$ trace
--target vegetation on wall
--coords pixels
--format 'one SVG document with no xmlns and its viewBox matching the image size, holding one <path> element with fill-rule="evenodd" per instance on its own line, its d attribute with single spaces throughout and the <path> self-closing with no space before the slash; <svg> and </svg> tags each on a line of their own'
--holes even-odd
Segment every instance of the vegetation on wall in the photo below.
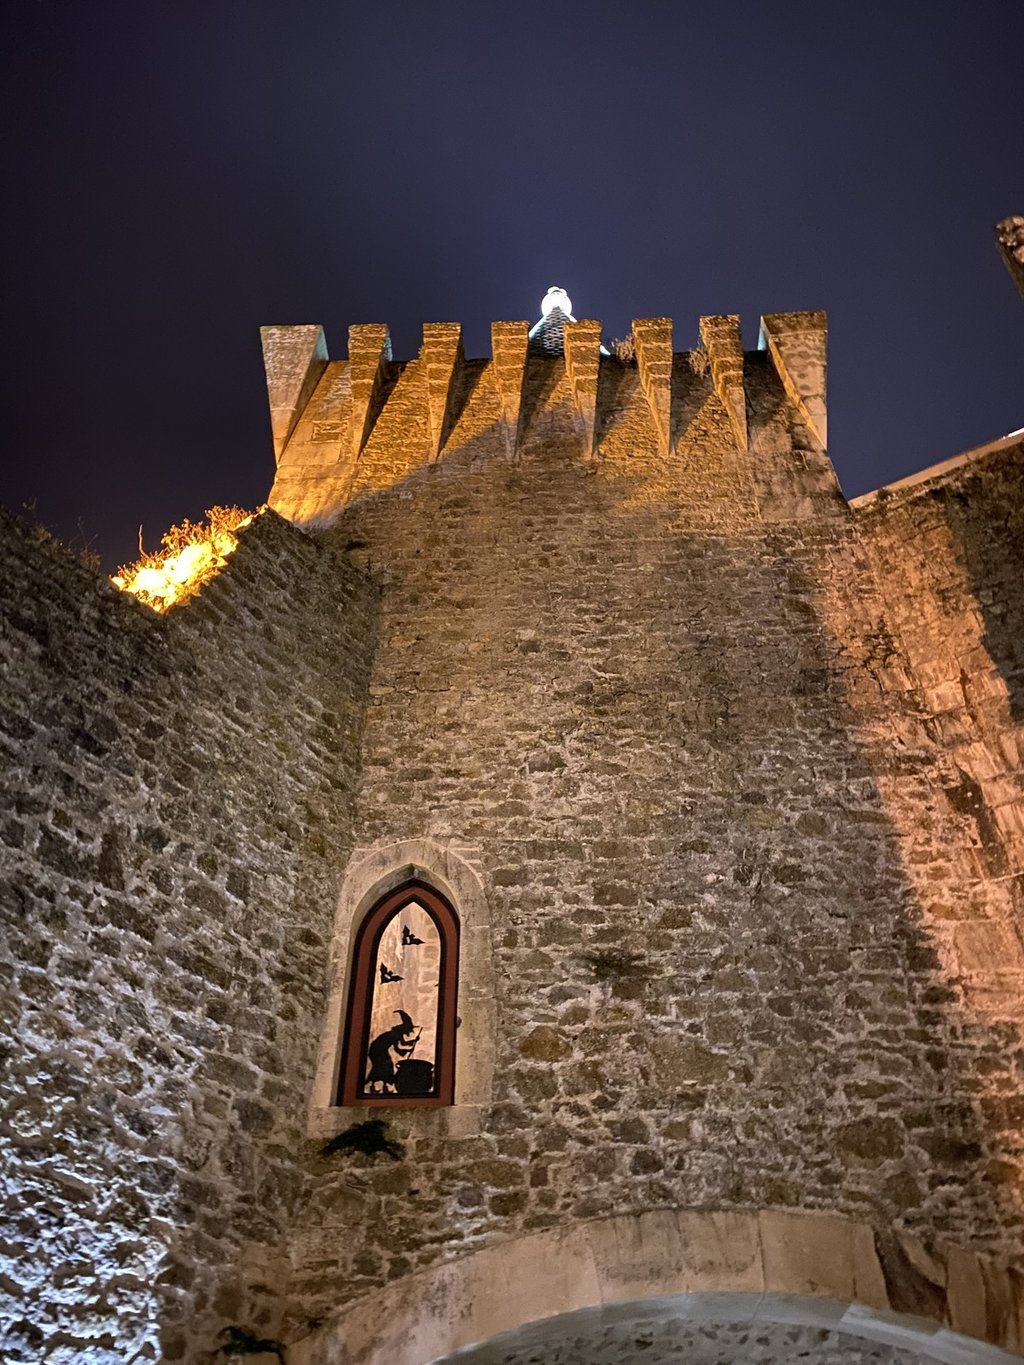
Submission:
<svg viewBox="0 0 1024 1365">
<path fill-rule="evenodd" d="M 215 506 L 207 511 L 205 524 L 186 520 L 170 528 L 162 538 L 160 548 L 153 552 L 145 552 L 140 541 L 140 558 L 134 565 L 123 567 L 111 579 L 116 587 L 135 596 L 153 609 L 161 612 L 194 596 L 202 586 L 218 573 L 237 546 L 237 532 L 250 524 L 254 515 L 238 507 Z"/>
</svg>

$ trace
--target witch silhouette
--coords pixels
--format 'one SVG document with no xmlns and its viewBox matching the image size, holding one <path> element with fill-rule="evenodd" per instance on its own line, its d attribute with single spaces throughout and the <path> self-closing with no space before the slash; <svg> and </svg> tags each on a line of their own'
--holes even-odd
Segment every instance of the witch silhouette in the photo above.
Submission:
<svg viewBox="0 0 1024 1365">
<path fill-rule="evenodd" d="M 397 1093 L 396 1068 L 392 1054 L 401 1059 L 410 1057 L 418 1043 L 422 1030 L 422 1026 L 417 1027 L 406 1012 L 400 1009 L 394 1011 L 400 1018 L 401 1023 L 385 1031 L 372 1040 L 367 1050 L 370 1063 L 370 1070 L 365 1082 L 365 1091 L 370 1092 L 377 1086 L 376 1094 Z"/>
</svg>

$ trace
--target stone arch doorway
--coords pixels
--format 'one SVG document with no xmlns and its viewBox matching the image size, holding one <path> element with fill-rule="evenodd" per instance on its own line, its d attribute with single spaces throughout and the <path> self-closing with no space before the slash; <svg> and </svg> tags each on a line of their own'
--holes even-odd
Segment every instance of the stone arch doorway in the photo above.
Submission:
<svg viewBox="0 0 1024 1365">
<path fill-rule="evenodd" d="M 1024 1275 L 957 1248 L 928 1248 L 907 1233 L 877 1231 L 866 1224 L 831 1215 L 777 1210 L 748 1213 L 666 1209 L 597 1220 L 514 1238 L 405 1278 L 357 1302 L 289 1351 L 289 1365 L 579 1365 L 663 1365 L 683 1357 L 697 1365 L 763 1365 L 800 1356 L 810 1365 L 916 1365 L 935 1361 L 950 1365 L 1019 1365 L 1024 1349 Z"/>
<path fill-rule="evenodd" d="M 895 1315 L 885 1325 L 845 1320 L 850 1306 L 830 1300 L 796 1296 L 699 1293 L 690 1295 L 662 1296 L 575 1312 L 529 1325 L 443 1357 L 436 1365 L 681 1365 L 790 1365 L 790 1361 L 806 1365 L 965 1365 L 968 1360 L 1008 1362 L 1017 1358 L 979 1343 L 965 1354 L 963 1340 L 936 1343 L 933 1334 L 908 1317 L 901 1323 Z"/>
</svg>

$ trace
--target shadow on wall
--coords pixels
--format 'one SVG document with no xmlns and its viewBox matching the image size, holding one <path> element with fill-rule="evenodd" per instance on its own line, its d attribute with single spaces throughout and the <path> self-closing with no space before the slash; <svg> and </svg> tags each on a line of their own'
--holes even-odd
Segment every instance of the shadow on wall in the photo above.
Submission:
<svg viewBox="0 0 1024 1365">
<path fill-rule="evenodd" d="M 737 455 L 696 464 L 619 451 L 589 464 L 568 457 L 557 414 L 519 458 L 451 456 L 349 507 L 325 538 L 342 546 L 355 539 L 388 582 L 355 839 L 362 846 L 425 834 L 479 845 L 489 866 L 501 1019 L 495 1101 L 473 1136 L 444 1142 L 394 1123 L 410 1154 L 406 1169 L 311 1170 L 313 1201 L 294 1244 L 293 1333 L 384 1283 L 492 1240 L 630 1209 L 685 1205 L 836 1210 L 982 1249 L 1018 1256 L 1023 1222 L 1020 1145 L 990 1111 L 992 1097 L 1020 1104 L 1020 1029 L 968 1010 L 958 982 L 949 980 L 923 914 L 922 867 L 934 890 L 951 881 L 948 828 L 931 806 L 942 747 L 894 744 L 892 707 L 865 663 L 869 639 L 887 628 L 849 518 L 764 526 L 752 501 L 733 496 L 750 474 Z M 595 982 L 586 954 L 636 953 L 643 970 Z"/>
<path fill-rule="evenodd" d="M 571 381 L 560 358 L 527 357 L 521 394 L 514 402 L 499 388 L 487 360 L 463 361 L 456 369 L 453 392 L 445 410 L 444 438 L 440 457 L 433 457 L 432 435 L 424 407 L 424 394 L 417 362 L 387 363 L 387 392 L 393 394 L 356 454 L 346 436 L 346 423 L 308 419 L 302 441 L 297 436 L 281 461 L 269 504 L 303 528 L 329 528 L 348 503 L 392 488 L 441 463 L 490 456 L 515 445 L 514 459 L 561 436 L 565 456 L 574 456 L 590 438 L 585 417 L 576 408 Z M 597 373 L 596 420 L 604 457 L 644 457 L 658 446 L 655 426 L 637 365 L 604 356 Z M 674 356 L 669 421 L 677 456 L 700 463 L 707 454 L 708 435 L 717 443 L 727 423 L 709 373 L 695 375 L 686 356 Z M 745 359 L 746 385 L 756 400 L 748 404 L 749 436 L 753 444 L 770 428 L 784 445 L 789 439 L 785 396 L 763 353 L 750 353 Z M 322 411 L 336 414 L 332 405 L 344 401 L 342 392 L 328 391 Z M 504 406 L 515 413 L 516 436 L 504 426 Z M 763 473 L 761 465 L 745 472 L 747 485 Z M 835 492 L 835 479 L 828 465 L 828 486 Z M 802 483 L 821 482 L 819 470 Z M 811 438 L 803 431 L 797 439 L 804 444 Z M 806 496 L 807 487 L 789 492 Z"/>
</svg>

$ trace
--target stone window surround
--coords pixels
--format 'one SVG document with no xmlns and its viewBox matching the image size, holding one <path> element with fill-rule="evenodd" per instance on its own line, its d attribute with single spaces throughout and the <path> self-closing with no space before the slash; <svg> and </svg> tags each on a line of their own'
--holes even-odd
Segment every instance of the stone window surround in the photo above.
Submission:
<svg viewBox="0 0 1024 1365">
<path fill-rule="evenodd" d="M 495 1057 L 495 1012 L 490 913 L 479 872 L 466 858 L 476 852 L 463 846 L 460 852 L 429 838 L 377 844 L 353 851 L 343 878 L 330 948 L 327 1003 L 309 1112 L 308 1136 L 325 1141 L 357 1122 L 384 1117 L 400 1132 L 462 1137 L 479 1131 L 481 1108 L 490 1102 Z M 449 901 L 460 919 L 458 1011 L 461 1021 L 456 1038 L 455 1096 L 453 1106 L 432 1107 L 391 1103 L 386 1106 L 367 1104 L 341 1106 L 334 1104 L 342 1057 L 346 1005 L 359 926 L 384 896 L 410 881 L 421 881 Z"/>
<path fill-rule="evenodd" d="M 457 1001 L 460 925 L 447 899 L 415 877 L 409 879 L 377 902 L 359 924 L 352 955 L 353 968 L 346 1000 L 345 1034 L 338 1090 L 340 1105 L 370 1105 L 386 1111 L 404 1105 L 425 1106 L 451 1105 L 454 1101 L 454 1070 L 456 1033 L 458 1025 Z M 368 1049 L 371 1044 L 370 1016 L 375 1006 L 378 964 L 382 962 L 382 936 L 389 925 L 402 916 L 411 903 L 421 905 L 438 935 L 438 980 L 432 994 L 436 1026 L 436 1043 L 430 1062 L 434 1083 L 430 1094 L 395 1098 L 394 1094 L 371 1096 L 364 1087 Z M 381 981 L 386 967 L 381 965 Z M 388 1027 L 395 1022 L 392 1014 Z"/>
</svg>

